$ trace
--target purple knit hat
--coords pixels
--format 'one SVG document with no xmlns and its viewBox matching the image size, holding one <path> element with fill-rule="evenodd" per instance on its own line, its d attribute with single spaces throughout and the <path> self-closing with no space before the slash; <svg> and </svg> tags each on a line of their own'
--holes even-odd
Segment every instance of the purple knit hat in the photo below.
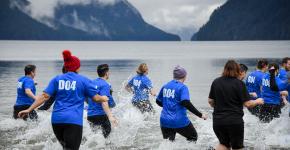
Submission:
<svg viewBox="0 0 290 150">
<path fill-rule="evenodd" d="M 184 78 L 187 74 L 186 70 L 180 66 L 178 65 L 174 68 L 173 73 L 174 80 L 175 79 L 180 79 Z"/>
</svg>

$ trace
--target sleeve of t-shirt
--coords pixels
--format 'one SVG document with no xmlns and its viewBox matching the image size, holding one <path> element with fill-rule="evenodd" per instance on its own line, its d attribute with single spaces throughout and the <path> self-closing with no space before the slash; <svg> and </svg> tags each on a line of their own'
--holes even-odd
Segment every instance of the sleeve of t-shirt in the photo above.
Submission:
<svg viewBox="0 0 290 150">
<path fill-rule="evenodd" d="M 162 87 L 156 99 L 157 100 L 161 102 L 162 102 L 163 98 L 163 87 Z"/>
<path fill-rule="evenodd" d="M 183 86 L 180 90 L 180 102 L 186 100 L 188 100 L 189 102 L 190 98 L 189 91 L 187 86 Z"/>
<path fill-rule="evenodd" d="M 215 94 L 215 93 L 214 89 L 215 91 L 214 86 L 214 81 L 211 85 L 211 86 L 209 94 L 209 98 L 215 100 L 216 99 Z"/>
<path fill-rule="evenodd" d="M 287 82 L 285 82 L 278 78 L 276 78 L 276 81 L 279 91 L 283 91 L 287 89 Z"/>
<path fill-rule="evenodd" d="M 147 89 L 149 89 L 153 88 L 151 80 L 147 78 L 145 81 L 145 83 L 144 83 Z"/>
<path fill-rule="evenodd" d="M 240 82 L 241 84 L 241 88 L 238 88 L 242 90 L 238 93 L 240 93 L 240 95 L 242 102 L 245 102 L 250 100 L 250 96 L 244 83 L 242 81 Z"/>
<path fill-rule="evenodd" d="M 49 96 L 54 96 L 56 92 L 58 87 L 57 83 L 56 78 L 53 78 L 49 83 L 45 90 L 43 92 L 47 93 Z"/>
<path fill-rule="evenodd" d="M 23 86 L 24 89 L 33 89 L 34 85 L 34 81 L 31 79 L 32 80 L 29 79 L 27 80 L 25 80 Z"/>
<path fill-rule="evenodd" d="M 128 83 L 129 86 L 133 86 L 133 78 L 129 80 Z"/>
<path fill-rule="evenodd" d="M 85 84 L 84 82 L 85 88 L 85 93 L 86 97 L 92 98 L 100 92 L 99 89 L 93 81 L 88 79 L 84 79 Z"/>
<path fill-rule="evenodd" d="M 103 86 L 100 90 L 99 88 L 100 92 L 100 95 L 104 96 L 108 96 L 109 98 L 110 94 L 110 86 L 108 85 Z"/>
</svg>

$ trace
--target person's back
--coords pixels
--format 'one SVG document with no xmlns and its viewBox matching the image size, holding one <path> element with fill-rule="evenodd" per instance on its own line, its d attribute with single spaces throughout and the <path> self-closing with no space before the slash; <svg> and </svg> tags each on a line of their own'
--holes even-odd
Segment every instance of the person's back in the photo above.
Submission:
<svg viewBox="0 0 290 150">
<path fill-rule="evenodd" d="M 104 95 L 108 96 L 109 100 L 108 104 L 112 103 L 111 104 L 114 103 L 113 100 L 113 99 L 110 93 L 109 94 L 110 89 L 110 85 L 103 79 L 102 78 L 98 78 L 94 80 L 93 79 L 93 84 L 97 86 L 100 92 L 101 91 L 108 91 L 105 93 L 100 93 L 100 95 Z M 102 115 L 106 114 L 102 106 L 102 103 L 98 103 L 94 102 L 90 97 L 88 100 L 88 116 L 98 115 Z M 109 105 L 110 109 L 112 107 Z"/>
<path fill-rule="evenodd" d="M 137 102 L 143 100 L 148 100 L 149 98 L 149 91 L 152 87 L 152 84 L 150 80 L 147 76 L 142 74 L 143 75 L 138 74 L 132 78 L 128 83 L 132 88 L 133 86 L 133 91 L 134 95 L 133 96 L 132 101 Z"/>
<path fill-rule="evenodd" d="M 57 89 L 52 89 L 48 88 L 45 90 L 48 94 L 52 93 L 56 93 L 55 99 L 55 103 L 53 108 L 52 117 L 52 123 L 71 123 L 75 124 L 82 125 L 83 110 L 84 106 L 84 102 L 85 98 L 89 96 L 86 90 L 87 86 L 91 84 L 89 79 L 85 77 L 74 72 L 69 72 L 62 75 L 57 76 L 50 82 L 53 82 L 57 87 Z M 55 91 L 52 90 L 57 90 Z"/>
<path fill-rule="evenodd" d="M 31 90 L 34 95 L 36 94 L 36 90 L 35 86 L 34 81 L 31 77 L 25 76 L 18 78 L 17 93 L 17 97 L 15 106 L 26 105 L 31 105 L 34 101 L 35 100 L 30 97 L 25 93 L 25 89 L 27 88 L 31 89 Z"/>
<path fill-rule="evenodd" d="M 255 92 L 257 95 L 258 96 L 254 98 L 260 98 L 261 96 L 261 90 L 262 80 L 265 74 L 265 73 L 259 70 L 254 70 L 256 71 L 251 72 L 248 76 L 246 80 L 246 85 L 249 93 Z"/>
<path fill-rule="evenodd" d="M 270 86 L 270 75 L 271 74 L 267 73 L 262 80 L 262 97 L 264 100 L 265 104 L 269 104 L 280 105 L 281 101 L 280 92 L 281 91 L 286 89 L 287 83 L 283 82 L 280 78 L 276 76 L 275 79 L 275 81 L 278 87 L 278 89 L 277 91 L 273 91 Z"/>
<path fill-rule="evenodd" d="M 179 128 L 188 125 L 190 122 L 187 116 L 186 112 L 186 108 L 180 104 L 182 100 L 189 100 L 189 95 L 187 86 L 180 82 L 176 80 L 172 80 L 162 87 L 161 91 L 163 91 L 163 97 L 161 97 L 157 99 L 162 99 L 163 108 L 161 113 L 161 117 L 160 119 L 161 123 L 164 127 L 173 128 Z"/>
<path fill-rule="evenodd" d="M 210 98 L 216 100 L 214 101 L 214 105 L 213 120 L 214 124 L 236 124 L 243 123 L 242 116 L 243 118 L 243 106 L 244 100 L 249 100 L 245 85 L 242 81 L 234 77 L 219 77 L 213 81 L 211 89 Z"/>
</svg>

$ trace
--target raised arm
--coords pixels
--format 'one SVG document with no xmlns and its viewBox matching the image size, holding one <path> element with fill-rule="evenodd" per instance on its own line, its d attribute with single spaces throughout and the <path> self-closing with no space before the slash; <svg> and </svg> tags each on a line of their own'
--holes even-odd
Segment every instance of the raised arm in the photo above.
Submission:
<svg viewBox="0 0 290 150">
<path fill-rule="evenodd" d="M 98 102 L 107 102 L 109 100 L 107 96 L 101 96 L 97 94 L 92 98 L 93 101 Z"/>
<path fill-rule="evenodd" d="M 258 105 L 260 105 L 264 104 L 264 100 L 261 98 L 259 98 L 255 100 L 250 100 L 243 103 L 244 106 L 248 108 L 252 108 Z"/>
<path fill-rule="evenodd" d="M 34 100 L 36 100 L 36 97 L 31 90 L 32 89 L 26 88 L 25 90 L 25 94 Z"/>
<path fill-rule="evenodd" d="M 27 109 L 19 112 L 18 115 L 19 117 L 23 118 L 25 116 L 33 110 L 42 104 L 51 97 L 46 93 L 44 91 L 41 95 L 37 96 L 33 104 Z"/>
</svg>

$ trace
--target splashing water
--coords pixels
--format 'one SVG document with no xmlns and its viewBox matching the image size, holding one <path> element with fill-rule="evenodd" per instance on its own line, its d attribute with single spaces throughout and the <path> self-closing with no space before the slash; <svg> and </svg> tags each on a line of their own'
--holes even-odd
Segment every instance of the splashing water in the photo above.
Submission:
<svg viewBox="0 0 290 150">
<path fill-rule="evenodd" d="M 183 137 L 177 134 L 175 143 L 167 140 L 163 140 L 160 128 L 159 119 L 161 108 L 156 105 L 152 96 L 151 101 L 155 110 L 155 113 L 147 113 L 143 114 L 131 104 L 131 99 L 132 95 L 124 90 L 124 87 L 126 82 L 125 80 L 117 94 L 117 106 L 113 109 L 113 113 L 118 119 L 119 123 L 117 127 L 113 127 L 110 135 L 108 139 L 104 139 L 100 129 L 96 133 L 91 130 L 86 118 L 86 110 L 84 114 L 83 137 L 80 149 L 133 149 L 197 149 L 195 150 L 205 149 L 211 146 L 215 146 L 218 142 L 212 128 L 212 117 L 209 115 L 208 120 L 202 120 L 189 113 L 189 117 L 197 131 L 198 135 L 198 141 L 195 143 L 190 143 Z M 55 150 L 62 149 L 61 145 L 57 141 L 52 129 L 50 120 L 51 112 L 43 111 L 38 111 L 39 119 L 37 122 L 30 121 L 16 120 L 9 118 L 1 118 L 0 127 L 2 141 L 1 144 L 0 149 L 32 149 Z M 264 150 L 265 149 L 290 149 L 290 135 L 289 106 L 285 106 L 282 110 L 281 117 L 274 120 L 268 124 L 259 122 L 258 118 L 252 115 L 245 109 L 245 114 L 244 118 L 245 124 L 245 143 L 246 149 Z M 209 114 L 211 114 L 213 109 L 204 108 L 200 110 Z"/>
</svg>

